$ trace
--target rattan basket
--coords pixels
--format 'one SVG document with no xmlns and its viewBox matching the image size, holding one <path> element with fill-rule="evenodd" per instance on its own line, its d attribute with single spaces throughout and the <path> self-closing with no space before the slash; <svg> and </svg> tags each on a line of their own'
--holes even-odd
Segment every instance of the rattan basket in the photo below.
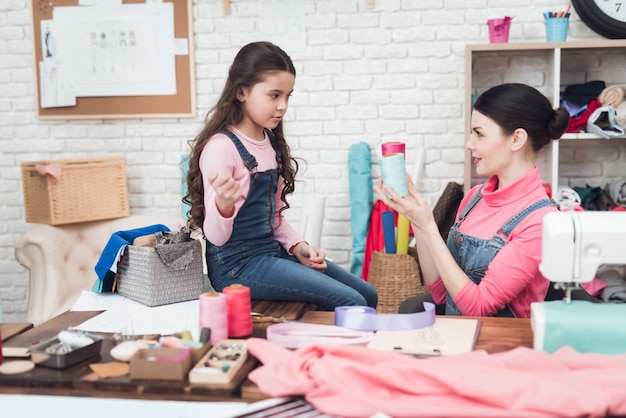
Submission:
<svg viewBox="0 0 626 418">
<path fill-rule="evenodd" d="M 33 162 L 25 162 L 21 164 L 26 222 L 57 225 L 126 217 L 130 214 L 128 199 L 127 182 L 124 157 L 105 157 L 103 158 L 63 160 L 52 160 Z M 60 177 L 56 179 L 40 172 L 47 167 L 60 168 Z"/>
<path fill-rule="evenodd" d="M 170 245 L 178 245 L 186 247 L 186 251 L 192 251 L 191 262 L 184 268 L 174 268 L 167 265 L 163 262 L 155 247 L 128 246 L 122 259 L 118 266 L 117 275 L 117 291 L 120 295 L 124 296 L 148 306 L 157 306 L 197 299 L 204 291 L 204 283 L 202 253 L 201 243 L 196 239 L 189 241 Z"/>
<path fill-rule="evenodd" d="M 368 278 L 368 282 L 377 289 L 378 297 L 377 313 L 398 313 L 398 308 L 401 302 L 410 297 L 425 293 L 429 290 L 423 283 L 420 272 L 415 249 L 411 247 L 408 254 L 388 254 L 376 251 L 372 253 Z"/>
</svg>

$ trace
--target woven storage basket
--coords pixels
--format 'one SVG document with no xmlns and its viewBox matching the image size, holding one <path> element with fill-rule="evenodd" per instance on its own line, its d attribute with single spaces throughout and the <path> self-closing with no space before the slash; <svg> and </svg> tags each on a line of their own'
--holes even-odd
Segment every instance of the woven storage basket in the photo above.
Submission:
<svg viewBox="0 0 626 418">
<path fill-rule="evenodd" d="M 55 160 L 32 162 L 23 162 L 21 166 L 26 222 L 57 225 L 126 217 L 130 214 L 128 199 L 127 182 L 124 157 L 108 157 L 104 158 L 65 160 Z M 52 167 L 53 164 L 61 167 L 60 176 L 57 180 L 48 175 L 42 174 L 36 168 Z"/>
<path fill-rule="evenodd" d="M 164 263 L 154 247 L 127 246 L 122 262 L 118 265 L 117 278 L 117 293 L 148 306 L 156 306 L 198 299 L 200 294 L 204 292 L 204 284 L 201 243 L 196 239 L 189 241 L 170 245 L 185 245 L 192 254 L 192 262 L 184 268 L 177 269 L 169 266 Z"/>
<path fill-rule="evenodd" d="M 369 283 L 377 289 L 378 297 L 377 313 L 397 313 L 401 302 L 410 297 L 425 293 L 428 291 L 427 287 L 423 284 L 417 260 L 417 254 L 415 249 L 411 247 L 408 254 L 388 254 L 376 251 L 372 253 L 368 278 Z"/>
</svg>

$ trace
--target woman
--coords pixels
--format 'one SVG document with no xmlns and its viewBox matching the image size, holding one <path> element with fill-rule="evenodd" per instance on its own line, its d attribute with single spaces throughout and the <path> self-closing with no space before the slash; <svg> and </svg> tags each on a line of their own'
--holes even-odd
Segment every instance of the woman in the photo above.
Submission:
<svg viewBox="0 0 626 418">
<path fill-rule="evenodd" d="M 489 178 L 484 184 L 473 187 L 463 199 L 446 243 L 442 240 L 431 210 L 408 177 L 410 194 L 402 199 L 380 180 L 375 190 L 386 204 L 409 219 L 414 230 L 419 260 L 424 280 L 434 301 L 439 304 L 445 303 L 445 314 L 452 315 L 500 316 L 530 317 L 530 303 L 544 300 L 550 283 L 540 272 L 542 221 L 545 214 L 558 209 L 545 190 L 536 163 L 537 154 L 545 146 L 562 135 L 568 126 L 569 114 L 563 107 L 554 110 L 549 100 L 534 88 L 521 84 L 503 84 L 487 90 L 475 102 L 471 118 L 472 131 L 465 148 L 471 152 L 477 175 Z M 412 312 L 420 310 L 423 298 L 415 297 L 402 302 L 399 312 Z"/>
</svg>

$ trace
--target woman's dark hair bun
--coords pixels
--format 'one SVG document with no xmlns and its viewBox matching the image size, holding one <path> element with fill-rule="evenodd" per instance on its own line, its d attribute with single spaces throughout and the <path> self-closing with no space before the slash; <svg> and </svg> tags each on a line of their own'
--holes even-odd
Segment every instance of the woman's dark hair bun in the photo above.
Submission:
<svg viewBox="0 0 626 418">
<path fill-rule="evenodd" d="M 569 112 L 564 107 L 558 107 L 554 112 L 553 117 L 549 123 L 548 128 L 548 135 L 550 139 L 559 139 L 566 131 L 568 127 L 570 118 Z"/>
</svg>

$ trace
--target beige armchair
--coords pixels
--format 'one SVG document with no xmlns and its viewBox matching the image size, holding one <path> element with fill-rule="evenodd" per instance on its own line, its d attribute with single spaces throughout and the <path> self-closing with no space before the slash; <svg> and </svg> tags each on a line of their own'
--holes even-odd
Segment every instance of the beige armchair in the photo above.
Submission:
<svg viewBox="0 0 626 418">
<path fill-rule="evenodd" d="M 16 245 L 15 254 L 17 261 L 29 270 L 29 299 L 27 321 L 34 324 L 38 324 L 69 309 L 79 297 L 82 291 L 91 289 L 97 277 L 94 269 L 106 244 L 113 233 L 155 224 L 179 227 L 184 222 L 179 215 L 132 215 L 126 218 L 84 223 L 55 226 L 36 224 L 23 235 Z"/>
</svg>

